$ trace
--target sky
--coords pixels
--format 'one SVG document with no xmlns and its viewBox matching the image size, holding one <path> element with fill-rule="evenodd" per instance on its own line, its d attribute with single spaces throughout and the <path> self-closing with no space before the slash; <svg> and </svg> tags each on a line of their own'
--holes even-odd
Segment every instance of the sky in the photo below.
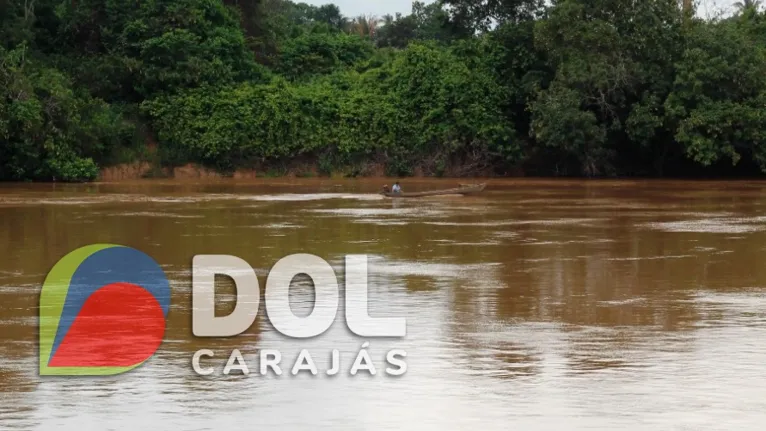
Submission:
<svg viewBox="0 0 766 431">
<path fill-rule="evenodd" d="M 346 16 L 371 15 L 381 16 L 388 14 L 394 15 L 399 12 L 405 15 L 411 13 L 412 0 L 293 0 L 297 2 L 304 1 L 309 4 L 318 5 L 329 3 L 333 3 L 339 6 L 342 12 Z M 732 4 L 739 0 L 701 0 L 701 4 L 698 10 L 699 14 L 704 17 L 713 14 L 717 11 L 730 9 Z M 434 0 L 423 0 L 424 3 L 430 3 Z"/>
<path fill-rule="evenodd" d="M 341 11 L 346 16 L 371 15 L 382 16 L 388 14 L 394 15 L 399 12 L 405 15 L 411 14 L 412 4 L 412 0 L 292 0 L 296 2 L 305 2 L 309 4 L 318 5 L 329 3 L 333 3 L 339 6 Z M 433 0 L 421 0 L 424 4 L 432 3 Z"/>
</svg>

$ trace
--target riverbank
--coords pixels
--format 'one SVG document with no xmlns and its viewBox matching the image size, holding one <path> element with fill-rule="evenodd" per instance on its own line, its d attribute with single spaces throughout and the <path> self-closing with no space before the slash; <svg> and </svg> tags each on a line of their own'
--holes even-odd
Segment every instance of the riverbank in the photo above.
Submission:
<svg viewBox="0 0 766 431">
<path fill-rule="evenodd" d="M 381 178 L 438 179 L 463 178 L 502 179 L 569 180 L 583 179 L 596 180 L 678 180 L 683 181 L 692 180 L 717 180 L 721 181 L 744 180 L 761 180 L 766 179 L 757 169 L 737 169 L 731 166 L 721 166 L 712 173 L 692 169 L 684 175 L 661 176 L 643 175 L 619 175 L 607 177 L 593 177 L 562 175 L 542 175 L 533 170 L 529 171 L 520 166 L 499 174 L 491 169 L 468 169 L 459 167 L 450 169 L 441 176 L 426 172 L 422 169 L 416 169 L 409 175 L 398 176 L 389 174 L 384 163 L 370 163 L 362 167 L 345 168 L 324 172 L 315 164 L 303 161 L 275 166 L 264 166 L 256 168 L 242 168 L 229 172 L 218 171 L 198 164 L 190 163 L 174 167 L 161 167 L 146 161 L 120 164 L 101 168 L 94 182 L 115 182 L 148 179 L 172 179 L 176 180 L 219 179 L 296 178 Z"/>
<path fill-rule="evenodd" d="M 121 181 L 151 178 L 168 178 L 183 179 L 226 178 L 245 179 L 279 177 L 297 178 L 328 177 L 342 177 L 346 178 L 361 177 L 379 178 L 388 177 L 386 166 L 381 163 L 369 163 L 359 166 L 340 168 L 330 172 L 324 171 L 315 163 L 301 161 L 275 166 L 264 166 L 260 168 L 240 168 L 228 173 L 209 168 L 198 164 L 190 163 L 174 167 L 162 167 L 145 161 L 139 162 L 127 163 L 101 168 L 98 176 L 97 181 Z M 470 167 L 456 167 L 445 170 L 441 176 L 428 173 L 422 169 L 414 169 L 408 177 L 425 178 L 508 177 L 524 177 L 523 169 L 516 169 L 509 172 L 505 175 L 497 175 L 490 169 L 478 169 Z"/>
<path fill-rule="evenodd" d="M 147 162 L 137 162 L 135 163 L 123 164 L 107 167 L 101 169 L 97 180 L 110 182 L 119 181 L 125 181 L 150 178 L 176 178 L 181 179 L 204 178 L 222 178 L 226 177 L 241 178 L 257 178 L 257 173 L 254 169 L 244 170 L 238 170 L 228 175 L 216 171 L 205 167 L 193 164 L 188 164 L 183 166 L 168 168 L 157 167 Z"/>
</svg>

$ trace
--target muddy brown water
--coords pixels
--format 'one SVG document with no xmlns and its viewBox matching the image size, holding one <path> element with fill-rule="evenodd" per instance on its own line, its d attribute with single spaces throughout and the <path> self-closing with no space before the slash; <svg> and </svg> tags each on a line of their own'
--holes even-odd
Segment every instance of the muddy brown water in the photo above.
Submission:
<svg viewBox="0 0 766 431">
<path fill-rule="evenodd" d="M 374 194 L 385 180 L 270 180 L 185 182 L 149 181 L 79 185 L 45 184 L 3 184 L 0 192 L 0 429 L 142 429 L 209 430 L 272 426 L 277 429 L 464 430 L 472 427 L 495 430 L 702 430 L 763 429 L 766 412 L 766 182 L 597 181 L 492 180 L 483 195 L 393 201 Z M 120 376 L 55 378 L 38 376 L 37 310 L 40 287 L 48 270 L 69 251 L 96 242 L 132 246 L 152 256 L 164 269 L 174 291 L 164 341 L 156 355 L 139 368 Z M 369 255 L 371 314 L 407 317 L 409 334 L 402 340 L 359 339 L 346 329 L 341 312 L 331 330 L 314 340 L 290 340 L 275 331 L 261 313 L 251 329 L 235 338 L 203 339 L 191 335 L 190 269 L 195 254 L 227 254 L 241 257 L 256 269 L 263 286 L 268 270 L 279 259 L 293 253 L 310 253 L 337 263 L 347 254 Z M 288 361 L 304 348 L 316 356 L 320 375 L 220 375 L 231 350 L 239 348 L 248 360 L 262 349 L 277 349 Z M 348 375 L 349 365 L 365 340 L 376 362 L 392 347 L 407 350 L 407 373 L 401 377 Z M 216 374 L 205 378 L 192 372 L 191 357 L 200 348 L 216 352 L 205 364 L 216 368 Z M 292 308 L 309 312 L 314 298 L 311 288 L 291 288 Z M 405 191 L 453 187 L 457 181 L 406 180 Z M 339 376 L 324 375 L 332 348 L 344 353 Z M 233 292 L 221 287 L 221 308 L 231 307 Z"/>
</svg>

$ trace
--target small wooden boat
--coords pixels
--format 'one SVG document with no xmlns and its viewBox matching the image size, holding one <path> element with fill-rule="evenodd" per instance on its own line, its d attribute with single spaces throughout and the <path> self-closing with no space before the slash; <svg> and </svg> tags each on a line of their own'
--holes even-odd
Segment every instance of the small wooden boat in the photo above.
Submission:
<svg viewBox="0 0 766 431">
<path fill-rule="evenodd" d="M 457 188 L 440 190 L 417 192 L 404 192 L 400 193 L 386 192 L 381 192 L 381 194 L 387 197 L 398 198 L 413 198 L 444 195 L 466 195 L 479 193 L 485 189 L 486 185 L 485 183 L 470 185 L 462 184 Z"/>
</svg>

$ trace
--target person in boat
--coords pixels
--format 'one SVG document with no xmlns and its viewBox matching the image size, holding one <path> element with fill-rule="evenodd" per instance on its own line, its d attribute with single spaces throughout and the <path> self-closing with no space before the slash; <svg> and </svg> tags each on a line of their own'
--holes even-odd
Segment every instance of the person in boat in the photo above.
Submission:
<svg viewBox="0 0 766 431">
<path fill-rule="evenodd" d="M 396 182 L 392 188 L 392 193 L 400 193 L 402 192 L 401 187 L 399 183 L 400 182 Z"/>
<path fill-rule="evenodd" d="M 389 193 L 390 191 L 390 189 L 388 185 L 384 185 L 383 188 L 383 193 Z"/>
</svg>

